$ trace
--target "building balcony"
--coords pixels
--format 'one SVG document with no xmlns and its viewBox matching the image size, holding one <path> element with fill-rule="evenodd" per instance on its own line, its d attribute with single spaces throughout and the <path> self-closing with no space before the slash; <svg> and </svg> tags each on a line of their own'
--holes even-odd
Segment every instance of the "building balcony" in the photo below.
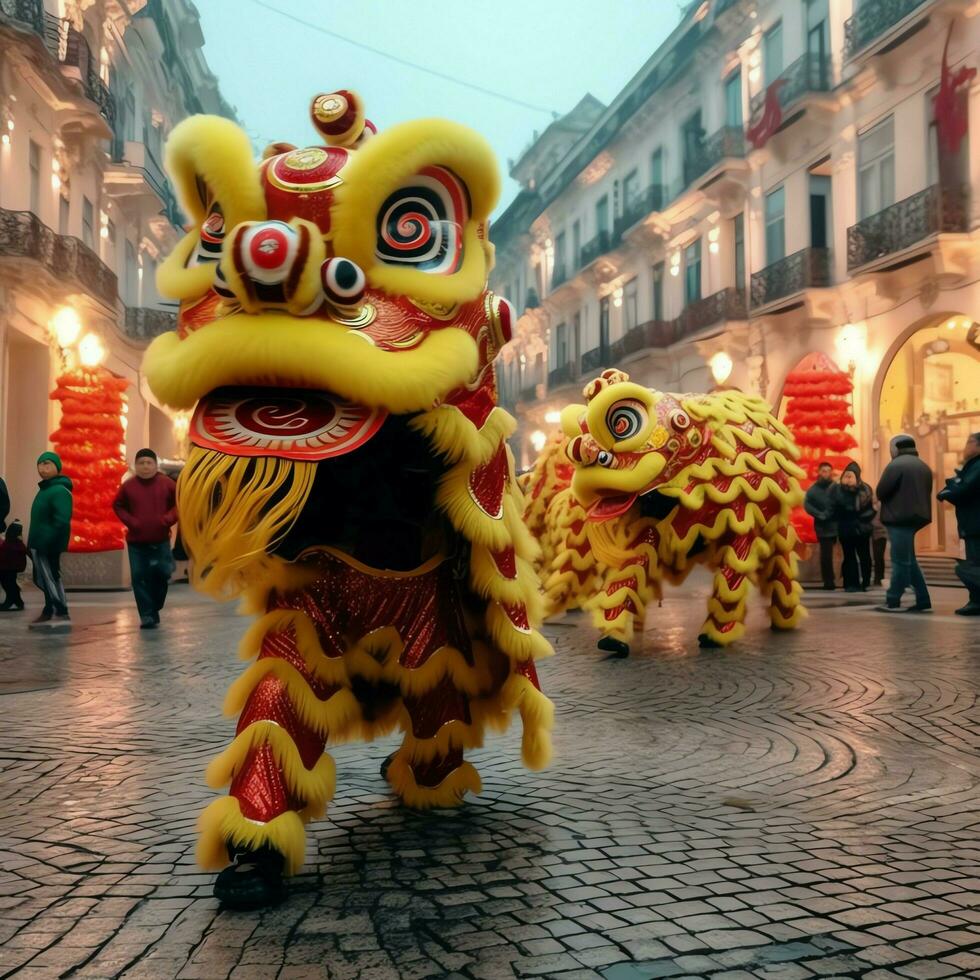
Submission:
<svg viewBox="0 0 980 980">
<path fill-rule="evenodd" d="M 894 27 L 918 9 L 926 4 L 928 0 L 864 0 L 857 11 L 845 23 L 844 58 L 850 59 L 882 38 Z"/>
<path fill-rule="evenodd" d="M 782 82 L 778 90 L 778 97 L 780 106 L 784 112 L 809 95 L 829 92 L 833 87 L 833 76 L 832 63 L 829 57 L 822 58 L 810 53 L 806 53 L 794 62 L 771 83 Z M 764 89 L 751 98 L 750 109 L 753 119 L 763 111 L 767 90 Z"/>
<path fill-rule="evenodd" d="M 593 349 L 583 353 L 581 359 L 581 373 L 584 375 L 602 370 L 603 363 L 607 358 L 602 347 L 597 347 Z"/>
<path fill-rule="evenodd" d="M 576 379 L 573 362 L 568 362 L 548 371 L 548 387 L 549 391 L 570 383 Z"/>
<path fill-rule="evenodd" d="M 689 303 L 678 317 L 672 322 L 673 328 L 672 344 L 685 339 L 712 325 L 729 320 L 746 320 L 748 312 L 745 291 L 739 288 L 729 287 L 702 299 Z"/>
<path fill-rule="evenodd" d="M 105 170 L 105 185 L 107 193 L 117 198 L 126 200 L 143 199 L 149 202 L 146 216 L 161 215 L 179 232 L 182 228 L 182 219 L 175 196 L 160 166 L 145 144 L 137 141 L 124 141 L 117 138 L 113 141 L 111 149 L 112 165 Z"/>
<path fill-rule="evenodd" d="M 94 251 L 77 238 L 58 235 L 31 212 L 0 209 L 0 259 L 25 260 L 36 263 L 52 276 L 56 283 L 76 287 L 113 309 L 117 299 L 117 277 Z"/>
<path fill-rule="evenodd" d="M 620 241 L 630 229 L 644 220 L 651 214 L 660 211 L 664 205 L 666 197 L 664 187 L 659 184 L 650 186 L 643 192 L 624 204 L 623 213 L 614 220 L 613 237 L 616 241 Z"/>
<path fill-rule="evenodd" d="M 683 169 L 684 189 L 716 171 L 723 168 L 727 160 L 743 160 L 746 154 L 746 145 L 744 131 L 738 127 L 725 126 L 704 140 L 685 157 Z"/>
<path fill-rule="evenodd" d="M 612 246 L 612 239 L 608 230 L 602 230 L 583 246 L 580 250 L 578 258 L 578 271 L 586 268 L 602 256 L 610 251 Z"/>
<path fill-rule="evenodd" d="M 751 276 L 750 304 L 753 309 L 763 307 L 809 288 L 831 286 L 830 251 L 826 248 L 811 247 L 803 249 L 768 266 Z"/>
<path fill-rule="evenodd" d="M 944 188 L 939 185 L 933 185 L 865 219 L 847 229 L 847 267 L 849 273 L 898 254 L 937 234 L 966 232 L 969 223 L 968 196 L 966 188 Z"/>
<path fill-rule="evenodd" d="M 149 341 L 162 334 L 176 329 L 177 323 L 177 313 L 173 311 L 150 308 L 139 308 L 127 307 L 125 312 L 124 329 L 126 336 L 133 340 L 140 341 Z"/>
</svg>

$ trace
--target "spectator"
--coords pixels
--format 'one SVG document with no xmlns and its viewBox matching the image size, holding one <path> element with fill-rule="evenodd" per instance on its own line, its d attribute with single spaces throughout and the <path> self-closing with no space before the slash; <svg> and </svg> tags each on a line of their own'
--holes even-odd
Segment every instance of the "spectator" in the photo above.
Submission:
<svg viewBox="0 0 980 980">
<path fill-rule="evenodd" d="M 23 528 L 19 521 L 13 521 L 6 529 L 4 538 L 0 543 L 0 585 L 4 592 L 4 601 L 0 606 L 0 612 L 21 611 L 25 608 L 17 578 L 18 573 L 25 571 L 27 566 L 27 548 L 22 538 Z"/>
<path fill-rule="evenodd" d="M 9 494 L 4 480 L 0 477 L 0 533 L 6 529 L 6 519 L 10 511 L 10 503 Z"/>
<path fill-rule="evenodd" d="M 890 445 L 891 460 L 882 472 L 876 492 L 881 508 L 881 520 L 887 530 L 891 555 L 892 572 L 885 605 L 875 607 L 881 612 L 899 612 L 904 591 L 911 585 L 915 592 L 916 602 L 904 611 L 916 613 L 928 613 L 932 611 L 931 599 L 923 576 L 915 555 L 914 540 L 917 532 L 931 523 L 933 475 L 927 464 L 919 458 L 914 438 L 906 433 L 892 438 Z"/>
<path fill-rule="evenodd" d="M 852 462 L 843 470 L 835 500 L 835 515 L 838 527 L 838 533 L 843 553 L 842 575 L 845 592 L 867 591 L 871 577 L 871 559 L 870 544 L 874 514 L 871 488 L 860 480 L 860 466 Z"/>
<path fill-rule="evenodd" d="M 135 475 L 122 483 L 114 502 L 114 510 L 126 529 L 133 590 L 140 618 L 140 629 L 156 629 L 167 596 L 169 580 L 174 568 L 170 540 L 171 530 L 177 519 L 175 482 L 159 471 L 157 457 L 153 449 L 145 448 L 136 452 Z"/>
<path fill-rule="evenodd" d="M 881 521 L 880 504 L 876 509 L 872 524 L 872 536 L 871 540 L 873 563 L 873 583 L 876 588 L 882 586 L 885 572 L 885 558 L 888 537 L 886 529 Z"/>
<path fill-rule="evenodd" d="M 946 482 L 946 486 L 938 495 L 938 499 L 955 505 L 959 536 L 964 540 L 966 560 L 957 564 L 956 572 L 968 591 L 968 603 L 955 611 L 957 615 L 966 616 L 980 616 L 980 433 L 974 433 L 967 440 L 963 454 L 963 464 Z"/>
<path fill-rule="evenodd" d="M 805 511 L 814 519 L 814 530 L 819 542 L 821 574 L 823 581 L 823 589 L 830 591 L 835 590 L 835 577 L 833 559 L 838 530 L 834 517 L 835 501 L 837 487 L 833 481 L 833 466 L 828 462 L 820 462 L 817 479 L 806 492 L 804 504 Z"/>
<path fill-rule="evenodd" d="M 60 571 L 60 557 L 69 546 L 73 503 L 71 479 L 61 474 L 62 465 L 59 455 L 49 451 L 41 454 L 36 462 L 41 481 L 32 506 L 28 539 L 33 566 L 33 581 L 44 595 L 45 602 L 41 614 L 30 624 L 31 628 L 55 627 L 70 628 L 70 619 L 65 592 Z"/>
</svg>

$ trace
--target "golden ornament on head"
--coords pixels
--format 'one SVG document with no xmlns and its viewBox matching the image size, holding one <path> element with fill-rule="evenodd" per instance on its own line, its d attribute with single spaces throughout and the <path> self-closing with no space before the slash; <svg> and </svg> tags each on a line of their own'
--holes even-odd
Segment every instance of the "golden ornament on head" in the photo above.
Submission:
<svg viewBox="0 0 980 980">
<path fill-rule="evenodd" d="M 327 151 L 318 147 L 310 147 L 301 149 L 289 154 L 284 161 L 284 165 L 292 170 L 302 171 L 314 170 L 325 162 L 328 157 Z"/>
<path fill-rule="evenodd" d="M 316 120 L 323 123 L 330 123 L 342 117 L 348 110 L 348 102 L 346 98 L 336 93 L 318 96 L 313 102 L 313 113 Z"/>
</svg>

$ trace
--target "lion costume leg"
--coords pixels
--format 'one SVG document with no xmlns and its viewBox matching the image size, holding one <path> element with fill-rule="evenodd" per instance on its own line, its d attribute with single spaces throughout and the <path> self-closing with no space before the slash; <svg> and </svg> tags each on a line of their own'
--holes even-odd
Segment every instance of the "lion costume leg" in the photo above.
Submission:
<svg viewBox="0 0 980 980">
<path fill-rule="evenodd" d="M 304 823 L 322 815 L 335 790 L 334 760 L 323 752 L 326 740 L 358 716 L 357 704 L 337 676 L 343 665 L 331 662 L 320 650 L 312 623 L 299 611 L 278 609 L 264 615 L 243 638 L 241 652 L 247 658 L 259 647 L 257 661 L 232 685 L 225 702 L 225 714 L 241 713 L 232 744 L 209 765 L 206 776 L 209 785 L 216 788 L 230 784 L 229 795 L 210 804 L 201 815 L 197 858 L 203 867 L 216 870 L 226 865 L 236 851 L 278 854 L 278 867 L 285 875 L 296 873 L 303 861 L 305 845 Z"/>
<path fill-rule="evenodd" d="M 718 550 L 720 561 L 719 568 L 714 577 L 712 594 L 708 603 L 708 616 L 699 633 L 699 642 L 702 647 L 714 647 L 725 646 L 736 641 L 744 634 L 745 626 L 746 600 L 751 583 L 750 575 L 758 563 L 754 542 L 760 539 L 753 533 L 733 535 L 728 542 Z"/>
<path fill-rule="evenodd" d="M 796 553 L 798 539 L 792 524 L 781 523 L 769 540 L 773 555 L 764 563 L 759 585 L 764 595 L 769 597 L 769 611 L 771 626 L 774 630 L 790 630 L 797 627 L 806 614 L 801 602 L 802 588 L 798 581 L 798 561 Z"/>
</svg>

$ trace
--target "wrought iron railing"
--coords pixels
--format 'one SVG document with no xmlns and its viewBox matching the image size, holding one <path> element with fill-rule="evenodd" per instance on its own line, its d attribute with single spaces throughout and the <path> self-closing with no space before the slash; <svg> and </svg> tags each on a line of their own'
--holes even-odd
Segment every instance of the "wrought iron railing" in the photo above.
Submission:
<svg viewBox="0 0 980 980">
<path fill-rule="evenodd" d="M 77 238 L 57 234 L 31 212 L 0 209 L 0 257 L 29 259 L 38 262 L 59 282 L 73 282 L 109 306 L 114 306 L 117 298 L 117 277 L 94 251 Z"/>
<path fill-rule="evenodd" d="M 552 291 L 556 289 L 568 280 L 568 271 L 565 265 L 558 265 L 556 264 L 553 270 L 551 282 L 551 287 Z"/>
<path fill-rule="evenodd" d="M 830 249 L 810 246 L 773 263 L 751 276 L 750 303 L 753 308 L 762 306 L 811 287 L 825 287 L 831 285 Z"/>
<path fill-rule="evenodd" d="M 866 47 L 892 27 L 926 2 L 926 0 L 864 0 L 852 17 L 845 21 L 845 30 L 844 53 L 846 58 L 850 58 Z"/>
<path fill-rule="evenodd" d="M 177 321 L 177 313 L 172 311 L 149 308 L 139 308 L 127 307 L 125 313 L 124 327 L 127 336 L 135 340 L 150 340 L 162 334 L 176 329 Z"/>
<path fill-rule="evenodd" d="M 551 389 L 571 382 L 574 378 L 574 365 L 570 362 L 565 363 L 548 371 L 548 388 Z"/>
<path fill-rule="evenodd" d="M 785 109 L 808 93 L 829 91 L 833 87 L 832 74 L 832 63 L 829 57 L 821 57 L 812 53 L 806 53 L 794 62 L 776 78 L 783 82 L 778 91 L 780 106 Z M 766 96 L 766 89 L 751 98 L 751 112 L 754 117 L 762 110 Z"/>
<path fill-rule="evenodd" d="M 578 259 L 578 268 L 583 268 L 610 250 L 611 246 L 611 237 L 608 230 L 602 230 L 581 248 Z"/>
<path fill-rule="evenodd" d="M 645 218 L 649 214 L 661 210 L 664 204 L 665 190 L 662 184 L 648 186 L 645 191 L 625 203 L 623 213 L 614 221 L 613 237 L 618 241 L 626 230 Z"/>
<path fill-rule="evenodd" d="M 0 0 L 0 17 L 17 22 L 29 28 L 37 34 L 43 36 L 44 26 L 44 9 L 43 0 Z"/>
<path fill-rule="evenodd" d="M 744 158 L 746 150 L 744 131 L 739 127 L 725 126 L 695 147 L 685 157 L 683 171 L 684 186 L 689 185 L 721 163 L 725 159 L 734 158 L 739 159 Z"/>
<path fill-rule="evenodd" d="M 847 231 L 847 266 L 849 271 L 912 246 L 934 233 L 966 231 L 968 226 L 968 194 L 965 187 L 945 188 L 936 184 L 852 225 Z"/>
<path fill-rule="evenodd" d="M 600 370 L 605 360 L 607 360 L 602 347 L 597 347 L 585 352 L 581 355 L 581 371 L 583 374 Z"/>
<path fill-rule="evenodd" d="M 689 303 L 678 317 L 673 321 L 674 337 L 671 343 L 693 334 L 710 325 L 730 319 L 747 319 L 747 310 L 746 295 L 743 289 L 729 287 L 702 299 Z"/>
</svg>

